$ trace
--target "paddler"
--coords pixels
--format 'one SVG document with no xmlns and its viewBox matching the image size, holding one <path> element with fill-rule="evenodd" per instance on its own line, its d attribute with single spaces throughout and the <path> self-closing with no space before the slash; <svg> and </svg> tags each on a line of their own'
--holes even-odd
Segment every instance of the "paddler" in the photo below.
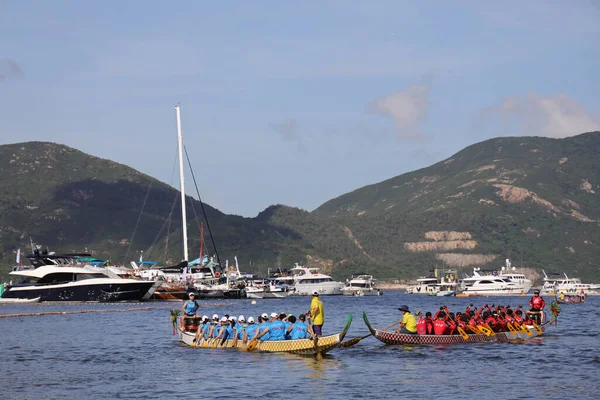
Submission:
<svg viewBox="0 0 600 400">
<path fill-rule="evenodd" d="M 270 320 L 269 322 L 258 335 L 257 339 L 262 340 L 260 339 L 269 333 L 269 338 L 268 340 L 272 341 L 285 340 L 285 323 L 282 319 L 286 316 L 280 316 L 276 313 L 272 313 L 270 316 Z"/>
<path fill-rule="evenodd" d="M 417 329 L 415 317 L 410 313 L 408 306 L 403 305 L 397 309 L 400 310 L 402 314 L 402 319 L 400 322 L 400 327 L 396 331 L 397 333 L 410 334 L 417 334 Z"/>
<path fill-rule="evenodd" d="M 243 343 L 247 343 L 248 340 L 250 340 L 254 339 L 257 334 L 258 330 L 258 325 L 255 324 L 255 320 L 252 316 L 248 318 L 248 326 L 245 328 L 243 336 Z M 260 316 L 259 319 L 260 321 Z"/>
<path fill-rule="evenodd" d="M 294 321 L 290 332 L 290 339 L 294 340 L 299 339 L 307 339 L 311 338 L 312 334 L 311 328 L 306 323 L 306 317 L 304 314 L 300 314 L 297 320 Z"/>
</svg>

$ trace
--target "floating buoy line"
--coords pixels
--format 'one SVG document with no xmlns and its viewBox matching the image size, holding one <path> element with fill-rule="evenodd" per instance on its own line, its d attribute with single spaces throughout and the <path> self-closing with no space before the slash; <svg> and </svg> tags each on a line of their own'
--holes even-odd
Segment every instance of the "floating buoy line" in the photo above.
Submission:
<svg viewBox="0 0 600 400">
<path fill-rule="evenodd" d="M 65 311 L 53 311 L 33 313 L 0 314 L 0 318 L 25 317 L 36 317 L 50 315 L 71 315 L 75 314 L 96 313 L 121 312 L 127 312 L 148 311 L 154 309 L 161 309 L 172 308 L 168 306 L 160 306 L 158 307 L 138 307 L 122 309 L 105 309 L 87 310 Z M 231 305 L 234 303 L 222 303 L 206 304 L 206 303 L 201 306 L 210 307 Z M 73 304 L 82 304 L 80 303 L 70 303 Z"/>
</svg>

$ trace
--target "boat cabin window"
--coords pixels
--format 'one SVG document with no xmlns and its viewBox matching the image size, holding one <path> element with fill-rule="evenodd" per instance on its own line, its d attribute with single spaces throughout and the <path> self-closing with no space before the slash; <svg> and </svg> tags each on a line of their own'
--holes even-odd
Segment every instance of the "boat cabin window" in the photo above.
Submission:
<svg viewBox="0 0 600 400">
<path fill-rule="evenodd" d="M 100 273 L 86 273 L 84 274 L 76 274 L 76 280 L 79 281 L 85 280 L 87 279 L 91 279 L 106 278 L 106 276 L 104 274 Z"/>
<path fill-rule="evenodd" d="M 54 273 L 46 275 L 43 277 L 39 279 L 38 283 L 43 284 L 54 284 L 70 282 L 74 280 L 73 277 L 73 273 L 64 273 L 60 272 L 62 273 Z"/>
<path fill-rule="evenodd" d="M 482 284 L 493 284 L 493 282 L 488 280 L 483 280 L 478 283 Z"/>
</svg>

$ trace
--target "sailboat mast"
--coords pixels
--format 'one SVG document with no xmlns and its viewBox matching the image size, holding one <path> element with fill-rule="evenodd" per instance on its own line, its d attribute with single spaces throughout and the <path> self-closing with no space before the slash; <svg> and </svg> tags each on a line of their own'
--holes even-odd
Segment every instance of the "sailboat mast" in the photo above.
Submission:
<svg viewBox="0 0 600 400">
<path fill-rule="evenodd" d="M 180 106 L 178 105 L 174 108 L 176 108 L 177 125 L 178 143 L 179 166 L 180 180 L 181 209 L 182 213 L 182 223 L 183 245 L 184 257 L 183 261 L 188 261 L 187 231 L 186 205 L 185 198 L 184 174 L 183 165 L 183 142 L 181 130 L 181 123 Z"/>
</svg>

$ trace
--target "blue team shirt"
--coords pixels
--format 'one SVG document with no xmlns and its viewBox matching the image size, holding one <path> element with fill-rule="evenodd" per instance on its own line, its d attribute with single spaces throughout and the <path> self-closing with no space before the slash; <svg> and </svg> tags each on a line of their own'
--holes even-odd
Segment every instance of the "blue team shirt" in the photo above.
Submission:
<svg viewBox="0 0 600 400">
<path fill-rule="evenodd" d="M 296 339 L 302 339 L 309 338 L 308 329 L 306 324 L 300 321 L 297 321 L 293 326 L 293 328 L 291 332 L 291 339 L 295 340 Z"/>
<path fill-rule="evenodd" d="M 246 329 L 247 335 L 249 340 L 252 340 L 257 334 L 259 326 L 254 324 L 251 324 L 246 327 Z"/>
<path fill-rule="evenodd" d="M 195 315 L 196 311 L 198 308 L 198 304 L 194 301 L 188 300 L 185 304 L 185 311 L 184 311 L 186 315 Z"/>
<path fill-rule="evenodd" d="M 239 340 L 243 339 L 243 335 L 245 330 L 247 327 L 248 326 L 239 324 L 236 326 L 237 330 L 237 334 L 238 340 Z"/>
<path fill-rule="evenodd" d="M 272 322 L 271 322 L 269 326 L 270 339 L 268 340 L 285 340 L 285 332 L 286 326 L 285 322 L 284 322 L 280 320 L 276 320 Z"/>
<path fill-rule="evenodd" d="M 264 327 L 270 326 L 270 323 L 268 322 L 264 322 L 260 324 L 259 323 L 258 327 L 259 332 L 261 332 L 266 328 Z M 259 339 L 262 341 L 271 339 L 270 338 L 270 328 L 269 331 Z"/>
</svg>

